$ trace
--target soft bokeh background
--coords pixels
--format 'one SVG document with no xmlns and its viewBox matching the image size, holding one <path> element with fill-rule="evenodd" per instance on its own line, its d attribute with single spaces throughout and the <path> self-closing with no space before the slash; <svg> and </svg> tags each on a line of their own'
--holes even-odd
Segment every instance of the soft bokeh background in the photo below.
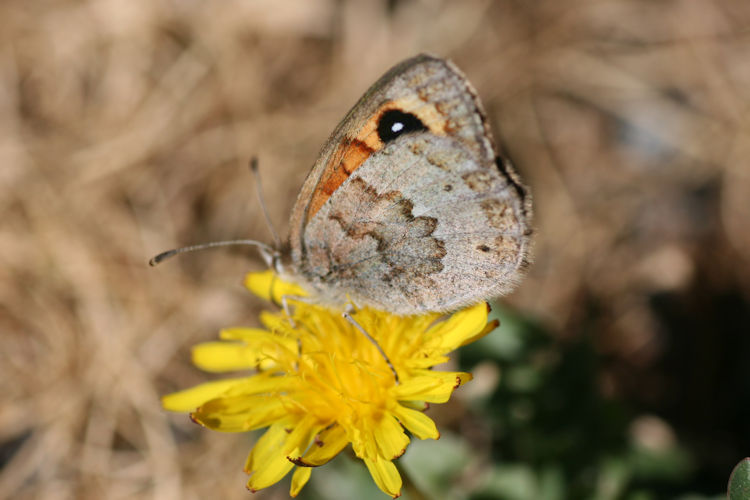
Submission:
<svg viewBox="0 0 750 500">
<path fill-rule="evenodd" d="M 189 365 L 189 345 L 214 338 L 221 326 L 254 325 L 261 304 L 240 287 L 243 273 L 263 266 L 250 249 L 188 255 L 152 270 L 145 262 L 160 250 L 196 242 L 246 237 L 269 241 L 246 162 L 257 154 L 272 220 L 282 233 L 298 188 L 330 131 L 371 82 L 397 61 L 425 50 L 454 59 L 477 87 L 499 138 L 535 195 L 536 259 L 522 287 L 494 307 L 504 325 L 480 344 L 460 351 L 460 364 L 477 376 L 450 404 L 431 408 L 444 436 L 437 442 L 416 443 L 401 461 L 428 498 L 512 499 L 720 499 L 732 466 L 750 452 L 750 7 L 748 0 L 463 1 L 435 0 L 230 0 L 215 2 L 192 0 L 21 0 L 0 4 L 0 497 L 21 499 L 114 498 L 247 498 L 241 466 L 255 436 L 216 434 L 160 409 L 158 396 L 210 378 Z M 315 473 L 304 498 L 380 498 L 361 464 L 342 458 Z M 288 483 L 255 496 L 285 499 Z"/>
</svg>

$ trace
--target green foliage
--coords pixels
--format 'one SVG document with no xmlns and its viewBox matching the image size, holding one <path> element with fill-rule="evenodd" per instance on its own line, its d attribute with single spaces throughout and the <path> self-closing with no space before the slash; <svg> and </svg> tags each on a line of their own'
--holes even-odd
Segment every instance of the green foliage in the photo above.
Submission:
<svg viewBox="0 0 750 500">
<path fill-rule="evenodd" d="M 746 500 L 750 498 L 750 458 L 744 458 L 734 469 L 729 480 L 728 491 L 728 500 Z"/>
<path fill-rule="evenodd" d="M 677 497 L 693 470 L 691 457 L 676 443 L 658 448 L 644 447 L 630 437 L 630 426 L 635 415 L 618 401 L 605 397 L 600 389 L 600 362 L 591 340 L 585 335 L 574 341 L 564 342 L 555 341 L 539 326 L 494 305 L 502 326 L 494 333 L 461 351 L 462 368 L 470 370 L 479 363 L 494 362 L 500 369 L 499 383 L 492 393 L 474 403 L 473 411 L 489 420 L 493 464 L 485 482 L 470 495 L 473 500 L 528 500 L 541 499 L 652 500 Z"/>
</svg>

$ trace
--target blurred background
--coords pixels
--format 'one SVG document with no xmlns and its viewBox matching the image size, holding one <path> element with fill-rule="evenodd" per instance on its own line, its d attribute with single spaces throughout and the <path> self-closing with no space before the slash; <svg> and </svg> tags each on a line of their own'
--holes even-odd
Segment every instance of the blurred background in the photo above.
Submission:
<svg viewBox="0 0 750 500">
<path fill-rule="evenodd" d="M 99 498 L 248 498 L 241 469 L 256 434 L 216 434 L 160 409 L 159 396 L 211 378 L 190 365 L 190 345 L 213 339 L 222 326 L 255 325 L 262 304 L 240 286 L 245 272 L 264 268 L 251 249 L 191 254 L 150 269 L 146 261 L 157 252 L 190 243 L 248 237 L 270 242 L 246 163 L 257 154 L 271 218 L 283 234 L 295 195 L 329 133 L 368 86 L 394 63 L 424 50 L 453 59 L 478 89 L 498 139 L 532 189 L 535 198 L 536 260 L 520 289 L 492 307 L 504 324 L 493 334 L 455 356 L 476 377 L 448 403 L 429 410 L 443 433 L 439 442 L 416 442 L 400 462 L 427 499 L 722 499 L 732 466 L 750 452 L 750 8 L 748 0 L 536 0 L 389 0 L 225 0 L 38 0 L 0 2 L 0 498 L 36 499 Z M 305 499 L 382 498 L 362 465 L 343 456 L 315 473 L 303 493 Z M 287 498 L 288 480 L 254 497 Z"/>
</svg>

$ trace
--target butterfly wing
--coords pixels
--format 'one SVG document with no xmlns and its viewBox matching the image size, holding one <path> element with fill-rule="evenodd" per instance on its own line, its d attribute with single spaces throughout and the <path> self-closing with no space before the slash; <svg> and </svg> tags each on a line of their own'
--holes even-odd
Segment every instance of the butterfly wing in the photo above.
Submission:
<svg viewBox="0 0 750 500">
<path fill-rule="evenodd" d="M 291 247 L 294 271 L 325 299 L 340 303 L 350 296 L 355 302 L 402 314 L 449 310 L 506 292 L 515 282 L 526 262 L 529 243 L 530 200 L 511 166 L 497 157 L 477 96 L 464 77 L 450 62 L 429 56 L 419 56 L 394 67 L 370 89 L 337 128 L 302 188 L 292 219 Z"/>
</svg>

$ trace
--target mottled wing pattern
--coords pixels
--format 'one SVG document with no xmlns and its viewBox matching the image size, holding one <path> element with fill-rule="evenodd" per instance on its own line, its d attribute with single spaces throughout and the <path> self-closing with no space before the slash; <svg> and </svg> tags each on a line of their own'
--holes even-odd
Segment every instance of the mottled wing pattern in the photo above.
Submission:
<svg viewBox="0 0 750 500">
<path fill-rule="evenodd" d="M 514 284 L 527 260 L 529 241 L 530 200 L 509 164 L 497 157 L 478 100 L 465 78 L 450 62 L 421 55 L 394 68 L 373 86 L 334 133 L 334 139 L 311 172 L 295 209 L 291 241 L 293 262 L 297 274 L 325 300 L 340 304 L 349 296 L 356 303 L 403 314 L 450 310 L 507 292 Z M 412 132 L 391 136 L 382 127 L 383 119 L 396 113 L 417 118 Z"/>
</svg>

